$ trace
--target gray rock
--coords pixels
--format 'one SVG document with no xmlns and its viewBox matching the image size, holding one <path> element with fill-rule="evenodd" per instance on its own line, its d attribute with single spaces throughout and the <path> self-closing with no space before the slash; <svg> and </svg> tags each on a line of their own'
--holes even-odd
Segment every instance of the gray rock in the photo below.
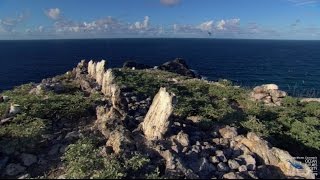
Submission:
<svg viewBox="0 0 320 180">
<path fill-rule="evenodd" d="M 225 127 L 220 129 L 219 132 L 222 137 L 226 139 L 230 139 L 236 137 L 238 134 L 236 128 L 228 126 Z"/>
<path fill-rule="evenodd" d="M 223 175 L 223 179 L 243 179 L 245 178 L 241 176 L 237 173 L 233 172 L 229 172 L 229 173 Z"/>
<path fill-rule="evenodd" d="M 80 138 L 82 134 L 77 131 L 74 131 L 69 133 L 65 136 L 65 140 L 70 141 Z"/>
<path fill-rule="evenodd" d="M 3 96 L 2 99 L 3 97 L 3 102 L 7 102 L 11 99 L 7 96 Z"/>
<path fill-rule="evenodd" d="M 227 162 L 228 161 L 223 152 L 224 151 L 218 150 L 216 152 L 216 156 L 218 157 L 221 162 Z"/>
<path fill-rule="evenodd" d="M 30 174 L 25 174 L 23 175 L 18 177 L 18 179 L 25 179 L 30 178 Z"/>
<path fill-rule="evenodd" d="M 171 145 L 171 148 L 174 152 L 179 153 L 179 149 L 177 145 L 173 145 L 172 147 Z"/>
<path fill-rule="evenodd" d="M 27 169 L 19 164 L 16 164 L 12 163 L 7 166 L 5 171 L 6 175 L 10 176 L 14 176 L 19 174 L 25 171 Z"/>
<path fill-rule="evenodd" d="M 248 170 L 251 171 L 256 169 L 256 160 L 250 155 L 243 155 L 239 156 L 240 159 L 244 161 L 246 165 Z"/>
<path fill-rule="evenodd" d="M 200 147 L 196 145 L 193 145 L 191 151 L 196 153 L 200 153 Z"/>
<path fill-rule="evenodd" d="M 60 153 L 65 153 L 65 152 L 67 149 L 68 145 L 62 145 L 59 150 Z"/>
<path fill-rule="evenodd" d="M 9 157 L 5 156 L 6 157 L 1 157 L 0 160 L 0 170 L 4 167 L 5 167 L 8 161 L 9 161 Z"/>
<path fill-rule="evenodd" d="M 39 157 L 39 159 L 37 163 L 40 165 L 45 165 L 49 162 L 42 157 Z"/>
<path fill-rule="evenodd" d="M 224 155 L 229 159 L 230 158 L 231 158 L 233 153 L 233 149 L 227 148 L 223 150 Z"/>
<path fill-rule="evenodd" d="M 240 165 L 238 169 L 239 171 L 240 172 L 246 172 L 247 170 L 247 166 L 245 165 L 241 165 L 241 167 Z"/>
<path fill-rule="evenodd" d="M 216 169 L 211 163 L 210 164 L 206 158 L 202 158 L 200 162 L 199 172 L 202 173 L 200 174 L 205 176 L 213 172 L 214 171 L 216 171 Z"/>
<path fill-rule="evenodd" d="M 182 153 L 186 153 L 189 149 L 188 147 L 184 147 L 182 151 Z"/>
<path fill-rule="evenodd" d="M 210 158 L 210 162 L 214 164 L 218 164 L 220 161 L 218 157 L 216 156 L 211 156 Z"/>
<path fill-rule="evenodd" d="M 144 118 L 144 116 L 137 116 L 139 117 L 135 117 L 135 120 L 139 122 L 143 122 Z"/>
<path fill-rule="evenodd" d="M 55 145 L 54 145 L 48 153 L 48 155 L 54 155 L 58 154 L 59 150 L 62 145 L 61 144 L 57 144 Z"/>
<path fill-rule="evenodd" d="M 229 165 L 230 169 L 235 170 L 239 168 L 240 166 L 238 162 L 234 160 L 228 160 L 228 167 Z"/>
<path fill-rule="evenodd" d="M 223 172 L 227 172 L 231 169 L 223 162 L 220 162 L 217 166 L 218 171 Z"/>
<path fill-rule="evenodd" d="M 23 163 L 23 165 L 27 166 L 31 166 L 33 164 L 37 162 L 37 156 L 30 154 L 23 153 L 22 155 L 21 153 L 21 159 Z"/>
<path fill-rule="evenodd" d="M 254 171 L 249 171 L 245 174 L 248 176 L 253 179 L 258 179 L 257 173 Z M 269 176 L 269 178 L 270 178 L 270 177 Z"/>
<path fill-rule="evenodd" d="M 220 144 L 220 138 L 215 138 L 211 140 L 213 141 L 212 142 L 217 145 L 218 144 Z"/>
<path fill-rule="evenodd" d="M 190 143 L 188 134 L 187 134 L 182 131 L 180 131 L 177 136 L 177 140 L 181 145 L 185 147 L 188 146 L 189 146 Z"/>
</svg>

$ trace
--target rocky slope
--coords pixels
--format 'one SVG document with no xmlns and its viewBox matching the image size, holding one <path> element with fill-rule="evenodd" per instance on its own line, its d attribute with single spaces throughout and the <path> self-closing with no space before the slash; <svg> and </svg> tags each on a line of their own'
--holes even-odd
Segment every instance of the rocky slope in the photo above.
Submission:
<svg viewBox="0 0 320 180">
<path fill-rule="evenodd" d="M 289 154 L 316 155 L 319 151 L 319 134 L 305 135 L 296 134 L 293 118 L 286 115 L 300 105 L 304 111 L 306 125 L 309 130 L 317 132 L 319 125 L 319 104 L 311 104 L 293 99 L 273 84 L 265 85 L 249 90 L 234 86 L 227 81 L 213 82 L 197 79 L 199 76 L 190 71 L 184 61 L 176 60 L 154 68 L 131 62 L 125 64 L 124 68 L 108 69 L 106 61 L 88 62 L 83 60 L 75 68 L 64 75 L 44 80 L 39 84 L 29 84 L 1 94 L 0 112 L 2 117 L 0 128 L 1 143 L 0 166 L 1 178 L 144 178 L 222 178 L 226 179 L 261 178 L 316 178 L 311 169 L 305 164 L 296 160 Z M 295 143 L 286 138 L 275 138 L 283 135 L 287 137 L 298 137 Z M 281 144 L 287 151 L 272 146 L 266 139 L 277 145 Z M 291 118 L 291 124 L 286 124 L 285 117 Z M 289 150 L 294 146 L 300 146 L 294 150 Z M 274 118 L 273 123 L 269 118 Z M 267 117 L 268 121 L 263 120 Z"/>
</svg>

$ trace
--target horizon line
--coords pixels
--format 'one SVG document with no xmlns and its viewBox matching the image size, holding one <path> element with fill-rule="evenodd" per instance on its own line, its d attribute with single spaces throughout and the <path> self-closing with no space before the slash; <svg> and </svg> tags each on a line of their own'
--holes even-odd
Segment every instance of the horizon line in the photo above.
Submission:
<svg viewBox="0 0 320 180">
<path fill-rule="evenodd" d="M 53 40 L 94 40 L 113 39 L 197 39 L 216 40 L 264 40 L 283 41 L 320 41 L 320 39 L 285 39 L 261 38 L 217 38 L 199 37 L 102 37 L 100 38 L 49 38 L 37 39 L 39 38 L 31 39 L 0 39 L 0 41 L 34 41 Z"/>
</svg>

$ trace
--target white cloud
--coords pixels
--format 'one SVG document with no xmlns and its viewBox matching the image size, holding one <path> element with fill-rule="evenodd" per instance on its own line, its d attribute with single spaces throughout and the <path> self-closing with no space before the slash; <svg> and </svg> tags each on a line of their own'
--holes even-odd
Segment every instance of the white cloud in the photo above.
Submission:
<svg viewBox="0 0 320 180">
<path fill-rule="evenodd" d="M 224 27 L 226 23 L 224 20 L 220 20 L 217 24 L 218 31 L 219 30 L 223 30 L 226 28 Z"/>
<path fill-rule="evenodd" d="M 19 15 L 17 16 L 19 17 L 13 18 L 12 17 L 8 18 L 0 19 L 0 31 L 5 32 L 15 32 L 15 29 L 14 28 L 24 21 L 26 19 L 27 15 L 28 14 L 23 13 Z"/>
<path fill-rule="evenodd" d="M 145 16 L 143 22 L 139 22 L 139 21 L 134 23 L 134 24 L 129 26 L 129 29 L 134 30 L 134 29 L 139 30 L 144 30 L 148 29 L 150 20 L 149 16 Z"/>
<path fill-rule="evenodd" d="M 214 23 L 211 19 L 211 21 L 204 22 L 199 25 L 199 28 L 204 31 L 211 31 L 213 28 L 213 23 Z"/>
<path fill-rule="evenodd" d="M 45 13 L 48 17 L 54 20 L 58 20 L 60 18 L 60 14 L 61 12 L 59 8 L 50 8 L 52 9 L 48 9 Z"/>
<path fill-rule="evenodd" d="M 296 6 L 313 5 L 315 5 L 320 3 L 320 0 L 287 0 L 292 3 Z"/>
<path fill-rule="evenodd" d="M 166 6 L 172 6 L 176 5 L 180 3 L 180 0 L 160 0 L 161 4 L 165 5 Z"/>
<path fill-rule="evenodd" d="M 222 30 L 233 29 L 239 26 L 240 24 L 240 19 L 236 18 L 237 19 L 221 20 L 217 23 L 217 28 L 218 30 Z"/>
<path fill-rule="evenodd" d="M 43 26 L 39 26 L 38 29 L 39 32 L 43 32 L 44 31 L 44 27 Z"/>
</svg>

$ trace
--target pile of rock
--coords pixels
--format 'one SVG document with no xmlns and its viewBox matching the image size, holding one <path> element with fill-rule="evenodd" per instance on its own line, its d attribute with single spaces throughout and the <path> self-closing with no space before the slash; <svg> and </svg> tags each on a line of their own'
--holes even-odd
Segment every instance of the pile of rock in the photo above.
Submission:
<svg viewBox="0 0 320 180">
<path fill-rule="evenodd" d="M 184 60 L 180 58 L 178 58 L 172 61 L 167 62 L 159 66 L 158 65 L 158 69 L 175 73 L 185 76 L 187 76 L 193 78 L 201 78 L 201 76 L 195 73 L 191 70 L 190 70 L 188 66 Z"/>
<path fill-rule="evenodd" d="M 258 86 L 254 88 L 250 95 L 253 100 L 258 101 L 264 102 L 267 105 L 273 105 L 280 106 L 283 99 L 283 98 L 287 96 L 287 93 L 283 91 L 279 90 L 278 86 L 274 84 L 267 84 L 259 86 Z"/>
<path fill-rule="evenodd" d="M 175 95 L 170 93 L 164 88 L 160 88 L 159 92 L 154 98 L 152 103 L 147 113 L 142 113 L 138 122 L 141 122 L 137 129 L 133 131 L 129 128 L 132 123 L 133 119 L 128 117 L 130 113 L 125 114 L 120 119 L 118 111 L 111 111 L 116 107 L 121 110 L 120 106 L 114 103 L 107 107 L 100 107 L 97 113 L 100 128 L 105 136 L 108 140 L 106 146 L 111 148 L 116 153 L 123 153 L 138 149 L 136 148 L 147 145 L 147 149 L 139 149 L 145 151 L 155 150 L 165 161 L 166 175 L 170 177 L 183 178 L 278 178 L 292 177 L 313 178 L 314 177 L 309 167 L 296 161 L 289 153 L 276 148 L 272 148 L 268 143 L 251 132 L 246 136 L 238 135 L 237 129 L 229 126 L 221 128 L 217 127 L 214 133 L 206 133 L 194 122 L 175 120 L 172 114 L 175 103 Z M 277 85 L 262 85 L 254 89 L 253 96 L 257 100 L 262 100 L 269 104 L 279 105 L 282 98 L 286 96 L 285 92 L 278 90 Z M 128 112 L 133 108 L 133 111 L 137 111 L 139 106 L 134 102 L 140 102 L 137 97 L 133 96 L 130 92 L 124 92 L 117 94 L 124 97 L 126 105 L 131 104 Z M 300 164 L 300 170 L 291 164 Z M 104 95 L 108 96 L 111 94 L 107 93 Z M 106 77 L 103 81 L 108 81 Z M 106 83 L 110 88 L 110 83 Z"/>
</svg>

